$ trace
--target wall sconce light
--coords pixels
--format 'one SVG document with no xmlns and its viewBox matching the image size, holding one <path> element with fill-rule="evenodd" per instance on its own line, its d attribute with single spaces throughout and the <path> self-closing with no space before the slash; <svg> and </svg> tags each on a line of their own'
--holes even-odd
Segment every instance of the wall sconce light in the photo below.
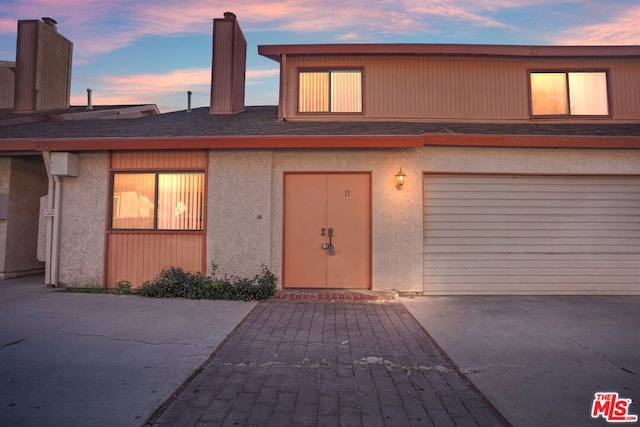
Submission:
<svg viewBox="0 0 640 427">
<path fill-rule="evenodd" d="M 406 175 L 406 174 L 403 173 L 401 167 L 400 169 L 396 175 L 396 187 L 398 190 L 402 189 Z"/>
</svg>

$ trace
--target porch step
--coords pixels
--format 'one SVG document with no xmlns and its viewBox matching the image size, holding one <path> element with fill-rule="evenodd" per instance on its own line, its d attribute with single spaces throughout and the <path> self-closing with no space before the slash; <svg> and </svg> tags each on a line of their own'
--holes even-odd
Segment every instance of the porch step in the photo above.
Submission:
<svg viewBox="0 0 640 427">
<path fill-rule="evenodd" d="M 397 301 L 399 297 L 397 291 L 375 291 L 365 290 L 331 289 L 281 289 L 276 291 L 272 301 L 317 302 L 390 302 Z"/>
</svg>

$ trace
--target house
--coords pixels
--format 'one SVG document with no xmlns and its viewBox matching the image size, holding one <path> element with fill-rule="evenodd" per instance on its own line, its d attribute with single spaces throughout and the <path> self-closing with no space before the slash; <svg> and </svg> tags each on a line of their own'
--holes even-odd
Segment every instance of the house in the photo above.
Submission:
<svg viewBox="0 0 640 427">
<path fill-rule="evenodd" d="M 57 23 L 54 19 L 46 17 L 39 20 L 18 20 L 16 61 L 0 61 L 0 137 L 8 127 L 22 125 L 29 129 L 39 123 L 51 121 L 128 118 L 143 117 L 160 113 L 155 105 L 93 105 L 91 101 L 91 90 L 88 90 L 88 102 L 86 106 L 70 106 L 70 93 L 73 43 L 58 32 Z M 9 278 L 41 272 L 45 270 L 44 248 L 38 254 L 39 218 L 45 211 L 40 207 L 50 190 L 48 185 L 49 180 L 41 152 L 30 150 L 0 150 L 0 279 Z"/>
<path fill-rule="evenodd" d="M 206 273 L 214 262 L 222 273 L 253 275 L 266 263 L 285 288 L 357 288 L 431 294 L 640 294 L 640 46 L 519 46 L 412 44 L 279 45 L 259 46 L 258 52 L 280 65 L 280 93 L 277 107 L 244 106 L 245 40 L 235 14 L 214 20 L 211 106 L 121 121 L 54 121 L 0 128 L 0 148 L 7 156 L 24 152 L 41 154 L 49 175 L 47 254 L 47 284 L 71 286 L 95 285 L 111 287 L 123 279 L 139 285 L 171 265 Z"/>
</svg>

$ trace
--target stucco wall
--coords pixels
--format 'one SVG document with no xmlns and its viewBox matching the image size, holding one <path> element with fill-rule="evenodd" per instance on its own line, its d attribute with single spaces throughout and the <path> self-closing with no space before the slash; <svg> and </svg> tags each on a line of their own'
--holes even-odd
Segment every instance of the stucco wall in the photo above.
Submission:
<svg viewBox="0 0 640 427">
<path fill-rule="evenodd" d="M 261 264 L 266 264 L 278 277 L 282 275 L 283 237 L 283 177 L 286 172 L 367 172 L 372 176 L 372 289 L 422 292 L 423 258 L 423 174 L 431 172 L 473 173 L 574 174 L 640 174 L 640 150 L 599 150 L 427 147 L 417 149 L 356 150 L 214 150 L 209 153 L 206 256 L 208 273 L 212 261 L 219 265 L 218 273 L 251 276 L 259 272 Z M 108 196 L 108 157 L 106 153 L 80 154 L 80 176 L 63 178 L 63 198 L 60 270 L 60 282 L 74 286 L 101 285 L 104 270 L 105 224 Z M 398 191 L 395 186 L 395 176 L 400 166 L 407 175 L 404 188 Z"/>
<path fill-rule="evenodd" d="M 261 265 L 266 265 L 272 270 L 271 253 L 271 229 L 276 219 L 272 216 L 271 177 L 272 151 L 268 150 L 260 151 L 211 151 L 209 160 L 207 219 L 207 272 L 211 273 L 211 261 L 218 265 L 218 275 L 230 274 L 250 277 L 260 272 Z"/>
<path fill-rule="evenodd" d="M 108 153 L 79 153 L 79 177 L 62 177 L 62 198 L 59 273 L 59 282 L 66 286 L 102 286 L 104 271 L 105 228 L 107 201 L 108 179 Z"/>
<path fill-rule="evenodd" d="M 371 172 L 372 186 L 372 289 L 379 290 L 421 291 L 422 264 L 420 246 L 422 242 L 422 227 L 421 188 L 420 171 L 411 167 L 416 150 L 326 150 L 281 151 L 274 154 L 273 183 L 273 218 L 272 263 L 277 272 L 282 272 L 282 253 L 283 177 L 285 172 Z M 397 190 L 395 175 L 401 166 L 407 175 L 406 184 L 402 190 Z"/>
<path fill-rule="evenodd" d="M 640 174 L 640 150 L 587 150 L 565 149 L 533 149 L 450 147 L 425 147 L 418 158 L 419 162 L 417 166 L 425 172 L 495 173 L 550 174 Z"/>
</svg>

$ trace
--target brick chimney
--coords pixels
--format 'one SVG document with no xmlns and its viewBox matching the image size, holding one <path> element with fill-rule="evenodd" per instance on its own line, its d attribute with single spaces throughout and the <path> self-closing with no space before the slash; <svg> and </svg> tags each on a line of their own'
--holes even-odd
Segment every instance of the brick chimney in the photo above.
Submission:
<svg viewBox="0 0 640 427">
<path fill-rule="evenodd" d="M 54 19 L 46 17 L 41 20 L 19 20 L 17 38 L 15 88 L 14 108 L 18 112 L 27 112 L 70 108 L 71 69 L 73 43 L 57 32 L 57 23 Z"/>
<path fill-rule="evenodd" d="M 210 114 L 233 114 L 244 110 L 245 77 L 246 65 L 246 41 L 235 14 L 226 11 L 223 18 L 213 19 L 213 42 Z"/>
</svg>

